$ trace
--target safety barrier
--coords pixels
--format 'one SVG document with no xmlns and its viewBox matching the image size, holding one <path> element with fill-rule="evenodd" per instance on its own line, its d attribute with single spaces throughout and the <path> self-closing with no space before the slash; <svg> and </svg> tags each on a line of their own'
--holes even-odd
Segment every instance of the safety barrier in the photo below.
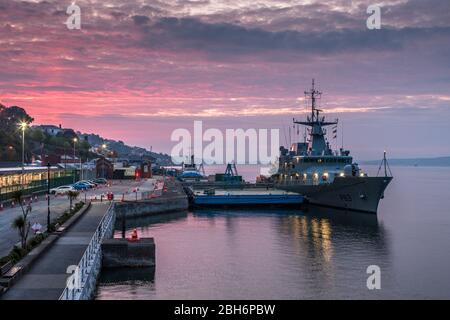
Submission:
<svg viewBox="0 0 450 320">
<path fill-rule="evenodd" d="M 77 267 L 73 270 L 73 274 L 69 277 L 65 288 L 59 299 L 60 300 L 87 300 L 95 289 L 95 284 L 98 272 L 100 271 L 102 254 L 101 249 L 102 240 L 106 237 L 111 237 L 113 233 L 115 220 L 115 214 L 114 203 L 112 203 L 103 217 L 98 227 L 90 241 Z"/>
</svg>

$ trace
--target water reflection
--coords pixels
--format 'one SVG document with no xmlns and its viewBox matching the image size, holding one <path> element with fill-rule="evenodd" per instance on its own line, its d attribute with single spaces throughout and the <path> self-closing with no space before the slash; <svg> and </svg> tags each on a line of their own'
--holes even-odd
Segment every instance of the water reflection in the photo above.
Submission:
<svg viewBox="0 0 450 320">
<path fill-rule="evenodd" d="M 378 222 L 376 216 L 310 206 L 307 210 L 256 209 L 248 210 L 202 209 L 189 213 L 183 212 L 137 219 L 128 219 L 127 230 L 138 227 L 141 235 L 155 237 L 157 252 L 157 264 L 154 279 L 144 272 L 126 271 L 110 271 L 102 278 L 97 299 L 129 298 L 138 299 L 240 299 L 245 298 L 268 299 L 333 298 L 364 298 L 368 291 L 365 285 L 367 277 L 366 268 L 372 264 L 379 265 L 385 274 L 383 286 L 388 287 L 390 262 L 388 238 L 384 229 Z M 115 237 L 121 237 L 121 225 L 119 221 Z"/>
<path fill-rule="evenodd" d="M 167 213 L 148 216 L 138 217 L 134 217 L 125 219 L 125 230 L 130 230 L 136 228 L 140 228 L 144 230 L 149 226 L 155 224 L 162 224 L 176 221 L 181 219 L 185 219 L 189 213 L 186 211 L 178 211 L 176 212 L 171 212 Z M 123 220 L 119 217 L 117 217 L 115 227 L 116 233 L 116 237 L 118 236 L 118 232 L 122 230 L 123 226 Z"/>
<path fill-rule="evenodd" d="M 130 268 L 122 267 L 124 268 L 103 268 L 100 277 L 100 281 L 104 284 L 113 283 L 115 284 L 128 282 L 131 283 L 138 281 L 142 281 L 149 282 L 154 280 L 155 276 L 155 267 Z"/>
<path fill-rule="evenodd" d="M 363 282 L 367 266 L 374 264 L 379 265 L 388 273 L 390 267 L 389 248 L 386 232 L 379 223 L 376 215 L 371 215 L 313 206 L 310 206 L 299 214 L 282 215 L 274 221 L 278 230 L 279 247 L 287 252 L 281 258 L 287 258 L 285 263 L 292 263 L 292 259 L 296 259 L 300 277 L 302 282 L 307 283 L 308 296 L 319 298 L 338 296 L 334 290 L 341 286 L 346 286 L 345 281 L 339 280 L 348 278 L 355 282 Z"/>
<path fill-rule="evenodd" d="M 142 235 L 156 237 L 157 264 L 154 281 L 135 280 L 115 286 L 111 283 L 99 285 L 98 299 L 284 299 L 327 298 L 335 299 L 420 298 L 449 298 L 450 284 L 446 281 L 450 267 L 450 256 L 448 252 L 450 217 L 448 213 L 450 199 L 448 195 L 449 168 L 405 168 L 395 167 L 395 177 L 379 207 L 378 216 L 336 210 L 310 207 L 306 211 L 292 210 L 274 210 L 244 211 L 212 210 L 196 211 L 164 223 L 148 221 L 143 222 Z M 381 290 L 368 290 L 366 286 L 366 267 L 373 264 L 380 266 L 382 275 Z"/>
<path fill-rule="evenodd" d="M 154 290 L 155 267 L 147 267 L 145 268 L 103 268 L 99 280 L 100 287 L 97 288 L 96 299 L 124 300 L 136 298 L 135 297 L 140 295 L 141 299 L 145 297 L 145 292 Z M 125 287 L 127 291 L 123 291 Z"/>
</svg>

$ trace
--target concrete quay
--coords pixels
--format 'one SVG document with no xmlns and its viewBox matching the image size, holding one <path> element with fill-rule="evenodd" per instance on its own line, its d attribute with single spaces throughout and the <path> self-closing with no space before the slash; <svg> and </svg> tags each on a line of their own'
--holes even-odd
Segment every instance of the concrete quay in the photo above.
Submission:
<svg viewBox="0 0 450 320">
<path fill-rule="evenodd" d="M 134 268 L 147 267 L 151 267 L 155 266 L 155 244 L 153 238 L 143 238 L 132 242 L 125 239 L 105 239 L 102 243 L 102 268 L 117 268 L 130 267 Z"/>
<path fill-rule="evenodd" d="M 68 277 L 67 268 L 72 265 L 78 265 L 90 241 L 100 222 L 108 208 L 109 204 L 105 203 L 93 203 L 90 208 L 65 234 L 55 241 L 51 247 L 46 252 L 42 254 L 26 274 L 20 279 L 0 297 L 3 300 L 58 300 L 66 287 L 66 282 Z"/>
<path fill-rule="evenodd" d="M 142 239 L 134 243 L 128 243 L 126 239 L 112 239 L 113 231 L 116 220 L 121 215 L 127 219 L 137 216 L 155 215 L 161 213 L 188 209 L 188 199 L 181 186 L 177 181 L 170 179 L 143 182 L 155 186 L 157 190 L 143 190 L 142 199 L 135 201 L 116 200 L 111 202 L 107 201 L 92 201 L 89 209 L 80 217 L 56 239 L 36 256 L 34 262 L 0 298 L 6 300 L 55 300 L 62 299 L 73 300 L 90 299 L 95 292 L 97 280 L 102 268 L 103 248 L 107 254 L 104 260 L 106 266 L 125 266 L 142 267 L 155 266 L 155 245 L 153 239 Z M 72 275 L 69 268 L 78 270 Z"/>
<path fill-rule="evenodd" d="M 137 201 L 124 201 L 116 202 L 115 206 L 116 214 L 118 220 L 141 217 L 177 211 L 187 210 L 189 207 L 189 203 L 188 198 L 183 188 L 179 182 L 170 178 L 165 179 L 163 183 L 160 178 L 159 183 L 155 183 L 155 189 L 152 194 L 150 194 L 142 199 Z"/>
</svg>

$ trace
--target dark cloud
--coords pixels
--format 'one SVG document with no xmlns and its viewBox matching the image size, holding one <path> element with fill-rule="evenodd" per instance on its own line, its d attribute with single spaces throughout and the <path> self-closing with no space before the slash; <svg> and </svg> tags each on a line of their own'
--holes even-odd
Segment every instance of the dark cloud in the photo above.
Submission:
<svg viewBox="0 0 450 320">
<path fill-rule="evenodd" d="M 137 15 L 133 16 L 132 15 L 133 22 L 137 25 L 142 25 L 147 24 L 150 20 L 147 16 Z"/>
<path fill-rule="evenodd" d="M 329 54 L 342 52 L 357 51 L 398 50 L 417 41 L 437 37 L 450 38 L 450 27 L 386 29 L 385 27 L 380 30 L 361 30 L 345 29 L 327 32 L 308 32 L 287 30 L 287 31 L 270 32 L 260 28 L 250 28 L 228 23 L 205 23 L 195 18 L 162 18 L 151 24 L 140 27 L 144 34 L 142 45 L 150 47 L 159 47 L 176 50 L 183 49 L 191 49 L 202 50 L 209 53 L 232 54 L 254 53 L 268 51 L 285 51 L 299 53 Z"/>
<path fill-rule="evenodd" d="M 387 6 L 383 8 L 382 15 L 383 20 L 390 25 L 424 27 L 439 27 L 450 26 L 450 0 L 431 0 L 427 1 L 419 0 L 409 0 L 409 1 L 395 5 Z"/>
</svg>

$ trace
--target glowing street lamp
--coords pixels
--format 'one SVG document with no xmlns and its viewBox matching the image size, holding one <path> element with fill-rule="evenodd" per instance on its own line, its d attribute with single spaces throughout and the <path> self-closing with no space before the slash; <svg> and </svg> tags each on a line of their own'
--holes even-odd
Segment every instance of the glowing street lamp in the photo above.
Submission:
<svg viewBox="0 0 450 320">
<path fill-rule="evenodd" d="M 73 179 L 73 183 L 75 183 L 75 177 L 76 173 L 75 164 L 75 150 L 76 144 L 78 140 L 77 138 L 73 138 L 73 158 L 74 170 Z"/>
<path fill-rule="evenodd" d="M 105 178 L 105 161 L 103 161 L 102 170 L 102 178 Z M 102 151 L 103 155 L 107 146 L 106 145 L 106 144 L 102 144 L 102 147 L 101 145 L 103 152 Z M 106 157 L 105 158 L 106 160 Z"/>
<path fill-rule="evenodd" d="M 27 123 L 22 121 L 22 122 L 19 123 L 19 127 L 22 131 L 22 167 L 21 182 L 21 186 L 23 190 L 24 182 L 24 163 L 25 159 L 24 154 L 24 139 L 25 131 L 28 126 L 28 124 Z"/>
</svg>

